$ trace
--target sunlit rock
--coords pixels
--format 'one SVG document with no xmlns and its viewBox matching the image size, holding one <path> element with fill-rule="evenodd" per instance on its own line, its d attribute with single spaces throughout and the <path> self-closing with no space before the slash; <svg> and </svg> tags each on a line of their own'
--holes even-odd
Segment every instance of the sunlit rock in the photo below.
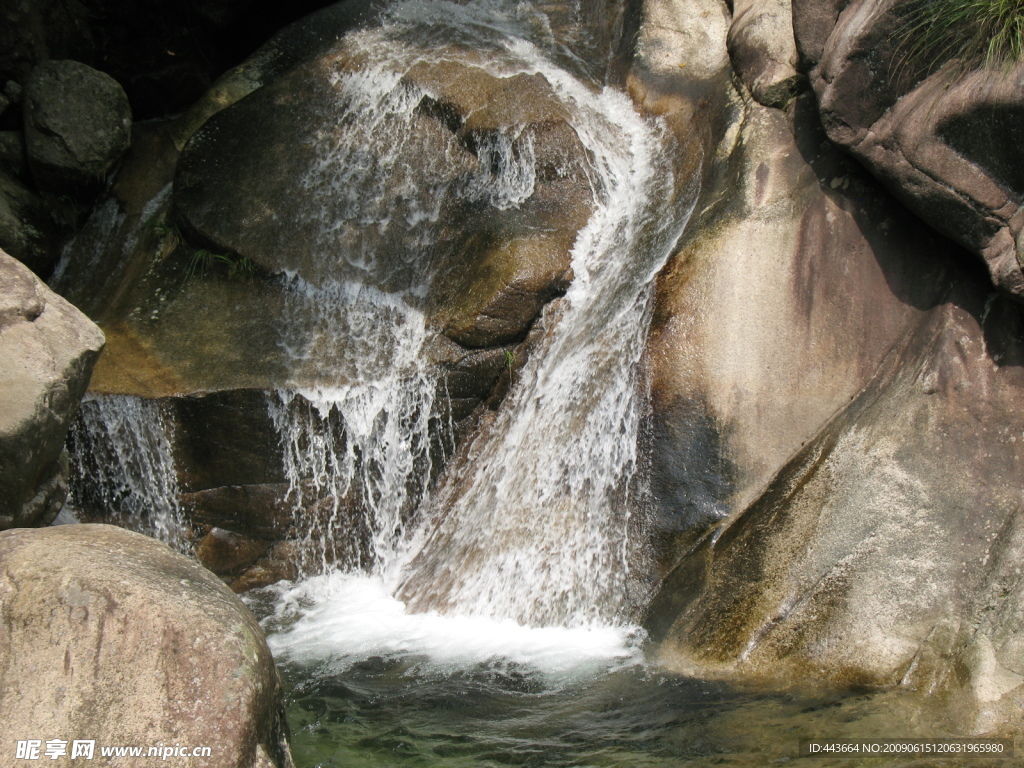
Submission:
<svg viewBox="0 0 1024 768">
<path fill-rule="evenodd" d="M 959 59 L 956 41 L 930 47 L 916 47 L 914 24 L 898 0 L 857 0 L 848 4 L 793 0 L 794 28 L 829 137 L 850 151 L 907 206 L 936 229 L 984 259 L 994 285 L 1013 296 L 1024 296 L 1024 212 L 1024 187 L 1019 122 L 1024 104 L 1020 95 L 1024 64 L 988 65 Z"/>
<path fill-rule="evenodd" d="M 784 108 L 792 99 L 799 89 L 803 79 L 797 70 L 798 58 L 793 31 L 791 0 L 733 0 L 733 19 L 729 29 L 728 42 L 730 57 L 735 69 L 753 97 L 762 105 Z"/>
<path fill-rule="evenodd" d="M 50 290 L 23 265 L 0 250 L 0 426 L 0 529 L 49 524 L 61 509 L 66 492 L 66 471 L 59 460 L 68 428 L 88 383 L 91 370 L 103 343 L 103 333 L 75 308 Z"/>
<path fill-rule="evenodd" d="M 236 768 L 289 768 L 292 763 L 277 671 L 259 626 L 246 607 L 210 572 L 152 539 L 111 526 L 70 525 L 35 531 L 20 530 L 0 533 L 0 699 L 7 733 L 32 738 L 64 740 L 70 749 L 74 740 L 92 740 L 95 760 L 101 760 L 103 747 L 125 746 L 156 747 L 210 747 L 201 759 L 206 765 Z M 182 764 L 181 756 L 167 763 Z"/>
</svg>

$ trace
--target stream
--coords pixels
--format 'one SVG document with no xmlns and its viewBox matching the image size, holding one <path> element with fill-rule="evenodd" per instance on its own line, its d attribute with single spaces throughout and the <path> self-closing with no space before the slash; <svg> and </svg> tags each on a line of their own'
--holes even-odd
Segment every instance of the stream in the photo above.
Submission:
<svg viewBox="0 0 1024 768">
<path fill-rule="evenodd" d="M 774 765 L 795 757 L 799 737 L 941 734 L 941 724 L 902 715 L 898 696 L 864 692 L 773 694 L 667 674 L 650 662 L 640 619 L 656 580 L 647 531 L 649 492 L 643 470 L 642 420 L 648 405 L 641 360 L 652 311 L 653 282 L 687 225 L 697 190 L 671 173 L 672 138 L 659 122 L 641 117 L 612 78 L 611 34 L 589 35 L 595 13 L 613 26 L 621 7 L 572 4 L 547 13 L 542 5 L 486 0 L 463 3 L 409 1 L 392 4 L 376 26 L 349 34 L 348 53 L 361 67 L 339 71 L 339 137 L 303 183 L 323 190 L 324 206 L 320 265 L 281 276 L 298 332 L 282 334 L 295 376 L 269 398 L 269 414 L 281 440 L 290 501 L 299 516 L 318 504 L 302 535 L 302 577 L 258 590 L 245 597 L 264 627 L 284 679 L 297 766 L 583 766 Z M 453 181 L 441 163 L 425 161 L 414 133 L 423 91 L 404 77 L 415 66 L 441 64 L 456 49 L 472 50 L 473 65 L 498 78 L 540 74 L 558 97 L 586 152 L 592 212 L 572 244 L 572 282 L 565 296 L 549 303 L 539 323 L 543 329 L 498 411 L 458 446 L 443 413 L 443 383 L 430 363 L 431 334 L 423 301 L 436 272 L 408 268 L 444 229 L 443 217 L 463 200 L 492 213 L 515 209 L 535 192 L 534 138 L 520 126 L 508 126 L 480 151 L 487 159 L 475 177 Z M 164 433 L 160 421 L 131 398 L 88 401 L 74 433 L 78 452 L 99 441 L 113 465 L 143 468 L 136 484 L 147 489 L 148 531 L 175 545 L 181 523 L 173 482 L 164 439 L 126 447 L 130 435 Z M 129 481 L 107 478 L 79 456 L 80 472 L 91 472 L 102 498 L 138 499 Z M 374 260 L 375 247 L 387 241 L 390 257 Z M 365 513 L 352 519 L 354 499 Z"/>
</svg>

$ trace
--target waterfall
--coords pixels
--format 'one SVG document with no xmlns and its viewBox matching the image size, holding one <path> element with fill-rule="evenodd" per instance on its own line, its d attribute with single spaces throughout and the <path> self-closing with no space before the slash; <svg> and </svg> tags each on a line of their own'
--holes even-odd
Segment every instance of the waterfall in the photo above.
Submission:
<svg viewBox="0 0 1024 768">
<path fill-rule="evenodd" d="M 319 312 L 312 347 L 317 354 L 292 352 L 298 364 L 309 359 L 331 385 L 279 390 L 269 404 L 271 417 L 282 438 L 285 474 L 289 481 L 289 500 L 303 524 L 303 571 L 308 574 L 324 571 L 333 566 L 349 570 L 389 571 L 405 533 L 405 525 L 424 499 L 435 467 L 433 445 L 445 446 L 445 421 L 437 418 L 437 387 L 425 358 L 426 330 L 422 314 L 406 304 L 401 297 L 353 282 L 330 283 L 317 288 L 294 276 L 289 283 L 294 300 Z M 332 355 L 329 348 L 342 338 L 344 347 Z"/>
<path fill-rule="evenodd" d="M 104 521 L 111 519 L 121 526 L 152 536 L 182 552 L 189 552 L 189 545 L 179 500 L 179 489 L 172 451 L 173 433 L 171 425 L 164 417 L 158 402 L 128 395 L 87 395 L 82 403 L 79 415 L 69 431 L 68 446 L 71 464 L 69 505 L 87 520 L 93 512 L 100 512 Z"/>
<path fill-rule="evenodd" d="M 630 609 L 643 597 L 642 574 L 630 574 L 640 552 L 631 549 L 630 534 L 642 521 L 632 518 L 642 507 L 644 489 L 636 477 L 640 420 L 647 403 L 639 365 L 650 317 L 652 280 L 665 262 L 686 221 L 687 208 L 676 200 L 671 176 L 662 166 L 663 139 L 656 127 L 639 118 L 623 95 L 608 88 L 597 94 L 539 58 L 528 43 L 513 40 L 508 46 L 552 82 L 572 109 L 574 126 L 592 157 L 597 210 L 577 239 L 571 258 L 575 279 L 565 299 L 544 318 L 552 327 L 519 375 L 513 390 L 495 422 L 477 436 L 448 469 L 432 503 L 417 552 L 404 571 L 400 594 L 415 608 L 514 619 L 525 624 L 578 626 L 628 620 Z"/>
<path fill-rule="evenodd" d="M 378 26 L 350 32 L 329 75 L 337 100 L 317 141 L 319 156 L 300 183 L 310 195 L 297 229 L 309 235 L 277 282 L 285 296 L 280 342 L 290 376 L 268 399 L 269 415 L 279 434 L 290 501 L 296 518 L 305 584 L 322 585 L 333 575 L 372 575 L 380 592 L 404 600 L 406 609 L 531 626 L 626 629 L 645 596 L 649 568 L 644 560 L 645 484 L 641 471 L 640 424 L 648 403 L 640 362 L 651 313 L 653 280 L 684 228 L 695 195 L 672 178 L 667 132 L 658 122 L 640 117 L 624 92 L 601 81 L 611 67 L 605 40 L 581 34 L 578 4 L 562 19 L 523 2 L 409 0 L 391 4 Z M 541 186 L 541 139 L 531 124 L 492 126 L 469 139 L 443 127 L 430 86 L 409 75 L 418 67 L 440 67 L 456 62 L 480 70 L 492 79 L 532 78 L 549 88 L 582 156 L 556 169 L 576 181 L 591 213 L 571 248 L 572 282 L 565 296 L 549 303 L 531 337 L 529 360 L 515 371 L 505 401 L 457 449 L 438 354 L 438 331 L 430 327 L 431 297 L 467 217 L 500 219 L 527 208 Z M 74 495 L 180 546 L 184 539 L 171 449 L 173 435 L 157 404 L 126 397 L 97 397 L 86 402 L 71 438 L 79 468 Z M 317 586 L 304 593 L 315 603 Z"/>
<path fill-rule="evenodd" d="M 306 183 L 325 191 L 320 220 L 322 264 L 292 278 L 297 316 L 317 315 L 319 331 L 304 331 L 293 343 L 297 383 L 271 410 L 286 445 L 287 469 L 299 515 L 314 497 L 331 499 L 308 539 L 326 567 L 323 543 L 347 532 L 370 543 L 349 546 L 340 561 L 343 568 L 373 570 L 415 610 L 508 619 L 530 625 L 588 626 L 627 622 L 644 595 L 645 574 L 640 538 L 645 488 L 637 474 L 640 421 L 647 404 L 639 363 L 650 318 L 652 281 L 681 233 L 693 195 L 680 195 L 664 160 L 666 138 L 660 126 L 640 117 L 622 91 L 593 84 L 554 62 L 573 58 L 557 46 L 531 43 L 524 35 L 541 14 L 491 3 L 396 3 L 380 27 L 349 35 L 359 54 L 359 71 L 338 71 L 339 128 Z M 424 93 L 403 77 L 410 67 L 436 61 L 430 44 L 439 40 L 464 42 L 473 52 L 473 64 L 498 77 L 541 74 L 557 94 L 590 158 L 586 171 L 596 208 L 571 251 L 574 280 L 566 297 L 550 306 L 543 319 L 546 330 L 493 423 L 484 428 L 448 463 L 431 492 L 430 419 L 438 387 L 424 354 L 428 336 L 418 306 L 433 274 L 431 244 L 443 236 L 442 213 L 459 200 L 483 200 L 498 211 L 517 207 L 534 192 L 534 139 L 521 127 L 510 126 L 477 148 L 478 167 L 458 171 L 455 146 L 424 147 L 413 128 Z M 367 512 L 356 525 L 345 509 L 355 494 Z M 421 154 L 429 149 L 438 159 L 424 164 Z M 295 404 L 297 391 L 309 407 Z"/>
</svg>

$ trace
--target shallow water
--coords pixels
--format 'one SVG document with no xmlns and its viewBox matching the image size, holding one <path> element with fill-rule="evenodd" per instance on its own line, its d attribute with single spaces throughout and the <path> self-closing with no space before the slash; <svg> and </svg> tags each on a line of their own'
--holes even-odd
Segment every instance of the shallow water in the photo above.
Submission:
<svg viewBox="0 0 1024 768">
<path fill-rule="evenodd" d="M 883 759 L 798 758 L 801 738 L 892 738 L 964 736 L 947 729 L 938 710 L 930 711 L 909 695 L 849 691 L 787 694 L 737 689 L 721 683 L 687 678 L 660 670 L 646 659 L 644 635 L 638 628 L 531 628 L 486 618 L 407 613 L 378 577 L 332 573 L 295 585 L 281 584 L 247 597 L 261 619 L 284 680 L 293 753 L 298 768 L 356 766 L 432 767 L 565 766 L 669 768 L 678 765 L 755 767 L 787 764 L 794 760 L 809 766 L 1007 766 L 1019 764 L 1009 759 L 944 760 L 933 758 Z"/>
</svg>

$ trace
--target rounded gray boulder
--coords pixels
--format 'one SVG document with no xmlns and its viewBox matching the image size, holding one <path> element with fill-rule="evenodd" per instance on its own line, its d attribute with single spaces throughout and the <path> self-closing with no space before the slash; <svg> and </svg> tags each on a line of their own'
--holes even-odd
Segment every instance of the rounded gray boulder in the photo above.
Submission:
<svg viewBox="0 0 1024 768">
<path fill-rule="evenodd" d="M 102 184 L 109 171 L 129 147 L 132 119 L 128 99 L 120 85 L 111 77 L 79 62 L 68 60 L 46 61 L 32 70 L 25 91 L 25 137 L 30 166 L 39 188 L 56 193 L 66 193 Z"/>
</svg>

